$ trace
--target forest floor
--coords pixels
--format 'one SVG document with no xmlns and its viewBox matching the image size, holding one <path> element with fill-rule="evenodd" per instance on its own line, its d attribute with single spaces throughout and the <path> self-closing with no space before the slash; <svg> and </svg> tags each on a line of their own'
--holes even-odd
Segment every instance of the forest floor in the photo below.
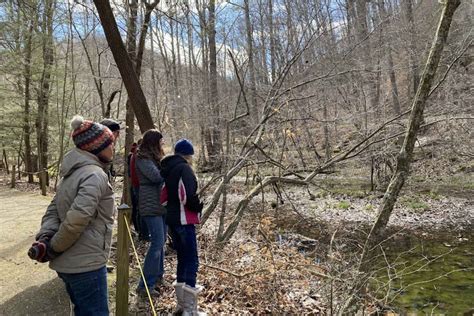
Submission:
<svg viewBox="0 0 474 316">
<path fill-rule="evenodd" d="M 202 309 L 211 315 L 224 314 L 250 314 L 287 313 L 310 314 L 328 313 L 331 309 L 337 310 L 351 281 L 357 277 L 352 266 L 356 259 L 353 253 L 363 243 L 365 235 L 374 220 L 384 192 L 371 192 L 368 178 L 350 168 L 350 175 L 343 172 L 318 176 L 314 185 L 307 188 L 280 185 L 278 192 L 270 189 L 252 201 L 239 227 L 227 246 L 222 248 L 214 244 L 218 225 L 219 207 L 199 232 L 200 266 L 198 280 L 205 288 L 200 299 Z M 469 266 L 464 260 L 474 252 L 471 241 L 474 222 L 474 183 L 471 171 L 432 176 L 429 171 L 424 175 L 418 173 L 411 177 L 397 203 L 389 223 L 387 238 L 392 240 L 389 247 L 395 244 L 403 245 L 404 251 L 415 245 L 413 240 L 439 241 L 443 251 L 462 250 L 453 265 Z M 48 200 L 38 195 L 23 193 L 1 187 L 0 205 L 19 211 L 17 215 L 12 214 L 13 220 L 23 222 L 28 205 L 34 206 L 35 212 L 28 212 L 29 224 L 21 229 L 24 240 L 23 248 L 16 246 L 18 241 L 10 237 L 15 254 L 2 257 L 2 266 L 14 265 L 18 270 L 18 280 L 9 280 L 14 290 L 2 295 L 2 310 L 11 311 L 15 308 L 26 308 L 27 304 L 14 303 L 16 297 L 23 299 L 24 294 L 38 289 L 31 284 L 31 271 L 38 275 L 38 279 L 51 282 L 60 290 L 61 286 L 54 274 L 45 265 L 35 265 L 24 255 L 38 226 Z M 158 313 L 171 313 L 175 305 L 173 283 L 177 257 L 171 252 L 165 257 L 165 285 L 160 288 L 161 297 L 153 303 Z M 139 272 L 137 260 L 131 258 L 130 283 L 130 313 L 151 315 L 150 305 L 136 297 L 134 290 L 138 281 Z M 252 185 L 246 184 L 244 177 L 236 177 L 228 190 L 229 214 Z M 460 297 L 461 312 L 468 310 L 474 297 L 474 282 L 469 274 L 458 277 L 468 283 L 455 286 L 467 286 L 465 297 Z M 111 311 L 115 308 L 115 273 L 109 273 Z M 427 301 L 420 307 L 448 306 L 440 312 L 450 311 L 449 302 Z M 147 244 L 135 241 L 142 259 L 146 252 Z M 20 182 L 19 187 L 23 191 L 38 190 L 32 186 Z M 64 293 L 47 292 L 46 295 L 57 295 L 56 301 L 64 299 Z M 112 252 L 110 265 L 115 265 L 115 257 Z M 373 307 L 374 300 L 367 303 L 369 310 Z M 13 201 L 11 205 L 4 203 L 6 199 Z M 421 252 L 420 257 L 432 258 Z M 115 189 L 120 192 L 120 180 Z M 22 227 L 12 223 L 7 227 Z M 405 306 L 413 306 L 411 301 Z"/>
<path fill-rule="evenodd" d="M 69 299 L 62 283 L 55 272 L 49 269 L 46 264 L 40 264 L 29 259 L 27 252 L 33 241 L 40 224 L 41 219 L 50 200 L 50 197 L 44 197 L 36 193 L 23 192 L 8 188 L 0 184 L 0 238 L 1 242 L 0 247 L 0 315 L 69 315 Z"/>
</svg>

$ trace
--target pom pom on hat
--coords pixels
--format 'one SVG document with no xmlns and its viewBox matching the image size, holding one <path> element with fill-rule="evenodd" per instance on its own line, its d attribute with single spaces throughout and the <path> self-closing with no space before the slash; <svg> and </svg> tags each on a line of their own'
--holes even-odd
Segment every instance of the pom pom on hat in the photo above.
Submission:
<svg viewBox="0 0 474 316">
<path fill-rule="evenodd" d="M 84 122 L 84 118 L 83 117 L 79 115 L 75 115 L 72 119 L 70 124 L 72 129 L 74 130 L 79 128 L 82 124 Z"/>
<path fill-rule="evenodd" d="M 74 143 L 77 148 L 87 151 L 95 155 L 99 154 L 103 150 L 109 146 L 114 140 L 114 136 L 110 129 L 103 125 L 89 120 L 85 120 L 82 116 L 76 115 L 78 116 L 74 116 L 71 122 L 71 126 L 73 129 L 72 136 Z"/>
</svg>

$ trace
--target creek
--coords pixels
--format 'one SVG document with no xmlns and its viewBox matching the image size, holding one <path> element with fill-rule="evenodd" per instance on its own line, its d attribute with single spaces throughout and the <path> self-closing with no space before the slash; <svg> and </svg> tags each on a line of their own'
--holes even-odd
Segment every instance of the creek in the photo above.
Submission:
<svg viewBox="0 0 474 316">
<path fill-rule="evenodd" d="M 474 315 L 474 242 L 474 234 L 447 231 L 429 235 L 406 231 L 396 233 L 389 239 L 383 243 L 384 255 L 379 256 L 373 268 L 377 275 L 370 283 L 370 291 L 381 303 L 385 311 L 403 315 L 443 314 L 448 315 Z M 309 255 L 319 257 L 314 259 L 322 263 L 325 259 L 326 248 L 330 241 L 330 225 L 308 221 L 300 221 L 290 217 L 280 217 L 277 221 L 277 226 L 287 233 L 278 236 L 280 240 L 285 240 Z M 347 230 L 353 232 L 343 237 L 336 237 L 346 241 L 345 253 L 353 253 L 359 249 L 356 244 L 362 245 L 364 238 L 347 225 Z"/>
<path fill-rule="evenodd" d="M 474 315 L 474 243 L 472 242 L 474 235 L 466 236 L 459 235 L 454 237 L 449 233 L 438 236 L 435 240 L 423 240 L 416 236 L 404 236 L 389 243 L 385 248 L 386 258 L 382 261 L 387 268 L 378 274 L 378 282 L 392 281 L 384 288 L 386 295 L 388 289 L 388 305 L 396 312 L 402 314 L 409 314 L 413 313 L 422 314 Z"/>
</svg>

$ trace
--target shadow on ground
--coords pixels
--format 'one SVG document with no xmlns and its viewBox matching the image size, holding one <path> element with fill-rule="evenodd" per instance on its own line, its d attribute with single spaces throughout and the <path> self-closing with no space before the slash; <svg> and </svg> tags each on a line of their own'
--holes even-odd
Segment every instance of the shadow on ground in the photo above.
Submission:
<svg viewBox="0 0 474 316">
<path fill-rule="evenodd" d="M 58 277 L 39 286 L 32 286 L 17 294 L 0 305 L 0 315 L 69 315 L 70 310 L 69 303 L 69 298 L 65 290 L 63 282 Z M 34 274 L 29 277 L 34 278 Z M 5 291 L 9 289 L 1 289 Z"/>
</svg>

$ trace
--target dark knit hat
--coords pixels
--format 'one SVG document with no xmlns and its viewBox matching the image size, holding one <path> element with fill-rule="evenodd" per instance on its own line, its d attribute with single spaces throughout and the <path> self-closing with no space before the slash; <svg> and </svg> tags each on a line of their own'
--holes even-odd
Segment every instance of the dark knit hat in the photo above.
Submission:
<svg viewBox="0 0 474 316">
<path fill-rule="evenodd" d="M 120 130 L 121 128 L 120 122 L 117 121 L 109 118 L 106 118 L 101 121 L 100 120 L 100 125 L 101 124 L 107 127 L 113 132 Z"/>
<path fill-rule="evenodd" d="M 71 126 L 73 130 L 72 137 L 75 144 L 77 148 L 84 150 L 96 155 L 109 146 L 114 141 L 114 137 L 112 131 L 104 125 L 88 120 L 84 120 L 83 116 L 75 116 L 71 122 Z"/>
<path fill-rule="evenodd" d="M 176 154 L 180 154 L 186 156 L 195 154 L 194 153 L 194 149 L 192 144 L 191 141 L 190 141 L 186 139 L 181 139 L 177 141 L 174 147 L 174 150 Z"/>
</svg>

